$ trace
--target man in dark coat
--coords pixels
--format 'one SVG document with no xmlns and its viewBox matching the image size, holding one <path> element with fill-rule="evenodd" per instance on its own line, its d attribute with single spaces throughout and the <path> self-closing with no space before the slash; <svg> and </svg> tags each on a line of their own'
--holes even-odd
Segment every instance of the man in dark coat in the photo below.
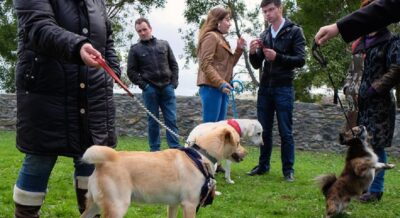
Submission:
<svg viewBox="0 0 400 218">
<path fill-rule="evenodd" d="M 105 5 L 103 0 L 70 0 L 62 1 L 40 0 L 13 0 L 18 22 L 18 60 L 16 68 L 17 103 L 17 148 L 26 155 L 14 189 L 15 217 L 37 217 L 46 193 L 49 177 L 59 155 L 73 157 L 75 169 L 74 177 L 80 213 L 84 210 L 85 196 L 88 176 L 93 172 L 94 167 L 80 161 L 81 156 L 87 148 L 94 144 L 116 147 L 115 118 L 115 108 L 113 100 L 113 80 L 97 63 L 96 58 L 104 57 L 106 61 L 116 73 L 120 75 L 119 63 L 114 47 L 111 25 L 107 17 Z"/>
<path fill-rule="evenodd" d="M 343 18 L 336 23 L 321 27 L 315 37 L 316 44 L 322 45 L 332 38 L 336 36 L 340 33 L 343 39 L 347 42 L 353 41 L 357 38 L 366 34 L 384 27 L 392 23 L 400 21 L 400 0 L 378 0 L 373 2 L 367 6 L 362 8 Z"/>
<path fill-rule="evenodd" d="M 135 29 L 139 36 L 140 40 L 135 44 L 131 46 L 128 57 L 127 72 L 129 79 L 141 89 L 144 102 L 147 109 L 158 118 L 160 108 L 165 121 L 166 126 L 176 133 L 178 132 L 176 121 L 176 99 L 174 90 L 178 85 L 178 76 L 179 68 L 173 53 L 167 41 L 155 38 L 152 34 L 152 28 L 148 20 L 144 18 L 140 18 L 135 21 Z M 153 117 L 148 116 L 148 136 L 150 151 L 159 151 L 161 142 L 160 137 L 160 130 L 159 125 Z M 166 136 L 169 148 L 176 148 L 180 147 L 178 138 L 167 131 Z"/>
<path fill-rule="evenodd" d="M 293 81 L 295 68 L 302 67 L 305 63 L 305 39 L 301 28 L 283 17 L 283 7 L 280 0 L 262 0 L 261 7 L 265 19 L 271 26 L 261 34 L 259 39 L 252 40 L 250 44 L 250 62 L 255 69 L 260 68 L 264 63 L 263 72 L 257 98 L 257 117 L 263 127 L 263 132 L 262 136 L 264 145 L 260 147 L 260 152 L 259 163 L 248 174 L 252 176 L 264 174 L 270 170 L 270 159 L 272 151 L 272 131 L 275 113 L 276 114 L 281 140 L 281 152 L 282 172 L 286 181 L 290 182 L 294 181 L 295 146 L 292 132 L 294 95 Z"/>
</svg>

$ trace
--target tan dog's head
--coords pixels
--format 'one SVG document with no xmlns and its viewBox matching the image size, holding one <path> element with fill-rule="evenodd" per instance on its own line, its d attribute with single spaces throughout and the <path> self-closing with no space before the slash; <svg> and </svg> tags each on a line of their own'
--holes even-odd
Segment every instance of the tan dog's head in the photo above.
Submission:
<svg viewBox="0 0 400 218">
<path fill-rule="evenodd" d="M 367 144 L 369 137 L 368 138 L 368 133 L 366 129 L 366 127 L 361 125 L 362 126 L 357 126 L 352 128 L 352 130 L 349 130 L 343 133 L 340 133 L 339 137 L 340 143 L 340 144 L 345 145 L 351 146 L 357 144 L 361 143 L 360 142 L 365 145 Z M 353 134 L 354 132 L 354 136 Z"/>
<path fill-rule="evenodd" d="M 201 147 L 207 151 L 208 153 L 219 161 L 224 159 L 228 159 L 233 161 L 238 162 L 242 161 L 247 154 L 245 148 L 240 145 L 240 137 L 234 128 L 227 124 L 223 124 L 225 125 L 218 126 L 214 128 L 210 131 L 200 136 L 196 139 L 196 143 Z"/>
</svg>

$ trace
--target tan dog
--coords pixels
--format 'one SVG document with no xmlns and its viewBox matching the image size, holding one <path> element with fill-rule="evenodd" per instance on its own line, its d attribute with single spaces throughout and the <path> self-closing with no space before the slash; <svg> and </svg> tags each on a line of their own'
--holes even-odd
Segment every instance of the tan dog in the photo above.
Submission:
<svg viewBox="0 0 400 218">
<path fill-rule="evenodd" d="M 95 172 L 89 177 L 86 209 L 81 218 L 91 218 L 101 210 L 106 218 L 119 218 L 124 216 L 127 211 L 131 201 L 142 203 L 156 203 L 169 205 L 168 210 L 168 218 L 176 217 L 179 205 L 183 207 L 183 218 L 196 217 L 196 207 L 201 204 L 200 194 L 206 179 L 204 175 L 184 151 L 176 149 L 169 149 L 157 152 L 119 152 L 104 146 L 92 146 L 83 154 L 83 160 L 89 163 L 95 164 Z M 240 138 L 237 132 L 231 127 L 227 125 L 219 127 L 197 139 L 197 144 L 201 149 L 195 150 L 189 148 L 201 157 L 202 164 L 208 173 L 214 175 L 214 164 L 210 160 L 218 161 L 224 159 L 229 159 L 236 162 L 241 161 L 246 154 L 246 150 L 240 145 Z"/>
<path fill-rule="evenodd" d="M 338 214 L 343 213 L 352 198 L 360 195 L 365 191 L 366 191 L 371 184 L 377 172 L 384 169 L 392 169 L 395 165 L 378 162 L 378 157 L 369 146 L 368 141 L 368 136 L 366 128 L 363 126 L 352 127 L 352 129 L 356 137 L 353 137 L 353 133 L 350 130 L 345 133 L 340 135 L 340 143 L 349 146 L 347 153 L 345 166 L 340 176 L 337 178 L 335 174 L 328 174 L 317 177 L 316 180 L 319 184 L 326 200 L 326 217 L 329 218 Z"/>
<path fill-rule="evenodd" d="M 252 119 L 232 119 L 228 120 L 225 120 L 217 122 L 209 122 L 200 124 L 195 127 L 190 133 L 186 141 L 185 146 L 190 146 L 196 143 L 196 139 L 203 134 L 213 130 L 213 128 L 224 125 L 228 124 L 234 127 L 239 134 L 240 134 L 241 138 L 247 139 L 253 143 L 254 145 L 259 146 L 263 145 L 263 141 L 262 136 L 263 129 L 261 125 L 258 120 Z M 231 178 L 231 161 L 228 159 L 225 166 L 225 179 L 229 184 L 234 184 L 234 182 Z"/>
</svg>

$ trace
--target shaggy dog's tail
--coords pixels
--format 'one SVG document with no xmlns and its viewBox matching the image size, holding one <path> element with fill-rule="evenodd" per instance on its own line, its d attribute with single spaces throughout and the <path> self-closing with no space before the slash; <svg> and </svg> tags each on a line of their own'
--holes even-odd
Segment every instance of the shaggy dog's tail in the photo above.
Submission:
<svg viewBox="0 0 400 218">
<path fill-rule="evenodd" d="M 320 186 L 321 192 L 325 195 L 323 196 L 327 196 L 327 194 L 330 188 L 335 182 L 337 179 L 336 175 L 332 173 L 333 174 L 328 174 L 317 176 L 314 180 Z"/>
<path fill-rule="evenodd" d="M 103 163 L 107 161 L 114 161 L 118 158 L 117 151 L 109 147 L 106 146 L 102 146 L 94 145 L 89 148 L 86 151 L 83 155 L 82 160 L 88 163 L 93 164 L 99 164 Z"/>
</svg>

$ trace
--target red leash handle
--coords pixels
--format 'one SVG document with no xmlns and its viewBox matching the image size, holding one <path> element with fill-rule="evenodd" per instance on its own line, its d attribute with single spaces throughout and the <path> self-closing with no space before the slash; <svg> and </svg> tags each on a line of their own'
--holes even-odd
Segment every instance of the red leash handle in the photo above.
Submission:
<svg viewBox="0 0 400 218">
<path fill-rule="evenodd" d="M 134 97 L 134 95 L 130 92 L 128 88 L 120 79 L 116 74 L 108 65 L 101 57 L 97 57 L 96 60 L 109 75 L 119 84 L 119 86 L 127 92 L 129 96 Z"/>
</svg>

